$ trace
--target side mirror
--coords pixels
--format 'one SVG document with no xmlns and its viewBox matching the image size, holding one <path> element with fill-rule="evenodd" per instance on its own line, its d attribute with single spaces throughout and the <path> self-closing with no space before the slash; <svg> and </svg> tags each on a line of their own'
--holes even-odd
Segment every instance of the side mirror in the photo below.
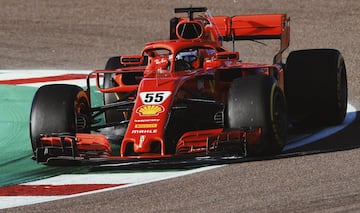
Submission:
<svg viewBox="0 0 360 213">
<path fill-rule="evenodd" d="M 225 61 L 238 61 L 239 59 L 239 53 L 237 52 L 220 52 L 216 54 L 216 60 Z"/>
<path fill-rule="evenodd" d="M 140 55 L 130 55 L 128 56 L 122 56 L 121 58 L 121 62 L 120 60 L 121 64 L 122 64 L 126 66 L 127 65 L 133 65 L 131 66 L 137 65 L 139 66 L 143 64 L 144 58 L 144 56 Z"/>
</svg>

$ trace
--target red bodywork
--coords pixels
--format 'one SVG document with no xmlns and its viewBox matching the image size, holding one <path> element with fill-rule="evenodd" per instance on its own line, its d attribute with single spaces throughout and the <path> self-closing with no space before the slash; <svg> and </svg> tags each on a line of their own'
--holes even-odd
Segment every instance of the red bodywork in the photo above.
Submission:
<svg viewBox="0 0 360 213">
<path fill-rule="evenodd" d="M 283 88 L 283 69 L 281 65 L 281 54 L 289 45 L 289 18 L 284 14 L 229 16 L 210 16 L 206 14 L 194 18 L 191 11 L 189 17 L 176 18 L 172 28 L 171 40 L 158 41 L 146 44 L 140 55 L 125 56 L 121 57 L 122 68 L 115 70 L 97 70 L 88 75 L 88 94 L 90 98 L 90 78 L 97 77 L 97 89 L 102 93 L 114 93 L 120 96 L 133 91 L 137 92 L 126 100 L 133 102 L 132 112 L 124 112 L 124 116 L 128 121 L 128 126 L 120 144 L 120 151 L 116 156 L 112 151 L 110 141 L 103 134 L 85 133 L 77 133 L 75 137 L 45 136 L 41 138 L 42 146 L 70 146 L 77 150 L 73 156 L 82 158 L 100 157 L 124 159 L 125 158 L 162 158 L 176 155 L 197 154 L 208 154 L 212 152 L 221 151 L 228 144 L 232 144 L 241 148 L 247 144 L 255 144 L 259 142 L 261 135 L 261 128 L 233 130 L 227 130 L 225 125 L 220 125 L 216 128 L 193 130 L 183 133 L 177 140 L 174 152 L 167 152 L 166 147 L 168 142 L 166 136 L 169 127 L 170 117 L 178 100 L 189 99 L 196 102 L 196 98 L 183 91 L 192 91 L 198 94 L 205 94 L 212 97 L 211 101 L 225 104 L 231 81 L 224 79 L 257 74 L 274 76 Z M 280 39 L 280 48 L 274 59 L 274 64 L 262 64 L 246 63 L 239 61 L 239 52 L 228 52 L 222 45 L 222 41 L 249 40 L 254 39 Z M 197 50 L 197 55 L 201 60 L 190 69 L 178 69 L 176 65 L 177 55 L 184 50 Z M 117 85 L 112 87 L 104 88 L 101 83 L 103 75 L 111 73 Z M 123 78 L 128 73 L 143 73 L 137 83 L 125 84 Z M 131 146 L 131 154 L 126 153 Z M 188 29 L 189 25 L 193 29 Z"/>
</svg>

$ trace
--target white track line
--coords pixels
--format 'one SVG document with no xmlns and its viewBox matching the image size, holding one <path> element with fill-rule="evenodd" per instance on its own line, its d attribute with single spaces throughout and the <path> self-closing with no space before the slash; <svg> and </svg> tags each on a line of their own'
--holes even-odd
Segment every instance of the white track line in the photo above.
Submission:
<svg viewBox="0 0 360 213">
<path fill-rule="evenodd" d="M 71 74 L 88 74 L 93 70 L 48 70 L 42 69 L 22 70 L 18 70 L 7 69 L 3 70 L 0 70 L 0 79 L 3 80 L 23 79 L 24 78 L 33 78 L 44 77 L 60 75 Z"/>
<path fill-rule="evenodd" d="M 35 78 L 48 77 L 61 75 L 72 74 L 84 74 L 86 75 L 93 71 L 91 70 L 48 70 L 35 69 L 31 70 L 0 70 L 0 80 L 5 80 L 24 79 L 24 78 L 28 79 Z M 53 81 L 36 83 L 20 84 L 19 86 L 41 87 L 42 86 L 48 84 L 72 84 L 80 86 L 86 86 L 86 79 L 75 79 L 77 80 L 73 80 Z M 91 79 L 91 85 L 96 85 L 95 83 L 95 79 Z"/>
<path fill-rule="evenodd" d="M 102 192 L 114 190 L 129 187 L 145 184 L 153 182 L 160 181 L 196 173 L 206 171 L 220 167 L 222 165 L 218 165 L 214 166 L 208 166 L 190 170 L 182 171 L 154 172 L 143 172 L 116 174 L 86 174 L 66 175 L 62 175 L 37 181 L 29 182 L 21 185 L 55 185 L 78 184 L 127 184 L 125 185 L 87 192 L 70 195 L 62 196 L 0 196 L 0 209 L 11 208 L 19 206 L 30 205 L 38 203 L 52 201 L 61 199 L 70 198 Z"/>
</svg>

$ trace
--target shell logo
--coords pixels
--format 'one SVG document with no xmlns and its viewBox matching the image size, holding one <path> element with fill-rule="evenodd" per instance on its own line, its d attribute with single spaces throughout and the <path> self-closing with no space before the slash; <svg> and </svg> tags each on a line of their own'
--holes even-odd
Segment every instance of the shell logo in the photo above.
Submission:
<svg viewBox="0 0 360 213">
<path fill-rule="evenodd" d="M 155 116 L 160 115 L 158 114 L 164 111 L 164 107 L 160 105 L 144 105 L 140 107 L 135 111 L 141 116 Z"/>
</svg>

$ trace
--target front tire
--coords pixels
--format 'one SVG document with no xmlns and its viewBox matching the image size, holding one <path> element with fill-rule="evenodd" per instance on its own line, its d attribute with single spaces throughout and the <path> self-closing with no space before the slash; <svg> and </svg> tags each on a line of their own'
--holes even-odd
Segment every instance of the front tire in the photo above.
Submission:
<svg viewBox="0 0 360 213">
<path fill-rule="evenodd" d="M 255 75 L 234 80 L 229 91 L 227 109 L 227 113 L 228 127 L 231 129 L 252 128 L 250 127 L 256 128 L 260 127 L 262 130 L 261 140 L 258 144 L 248 145 L 248 155 L 272 155 L 280 153 L 287 140 L 287 108 L 284 94 L 275 79 L 271 77 L 263 75 Z"/>
<path fill-rule="evenodd" d="M 40 145 L 40 134 L 64 133 L 75 136 L 75 134 L 79 132 L 86 133 L 90 133 L 91 117 L 90 104 L 87 95 L 82 88 L 74 85 L 55 84 L 53 85 L 46 85 L 39 88 L 34 96 L 31 108 L 30 119 L 30 134 L 32 149 L 35 154 Z"/>
</svg>

